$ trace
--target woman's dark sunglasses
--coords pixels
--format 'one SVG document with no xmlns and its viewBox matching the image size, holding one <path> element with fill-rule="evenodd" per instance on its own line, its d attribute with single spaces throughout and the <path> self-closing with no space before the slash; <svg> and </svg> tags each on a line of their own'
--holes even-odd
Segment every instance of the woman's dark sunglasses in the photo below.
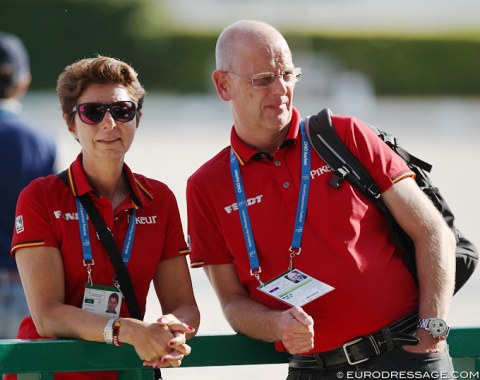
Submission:
<svg viewBox="0 0 480 380">
<path fill-rule="evenodd" d="M 77 112 L 81 120 L 86 124 L 93 125 L 102 121 L 107 111 L 109 112 L 114 120 L 118 122 L 125 123 L 133 120 L 136 114 L 136 104 L 131 101 L 121 101 L 113 103 L 107 104 L 92 102 L 78 104 L 73 108 L 72 113 Z"/>
</svg>

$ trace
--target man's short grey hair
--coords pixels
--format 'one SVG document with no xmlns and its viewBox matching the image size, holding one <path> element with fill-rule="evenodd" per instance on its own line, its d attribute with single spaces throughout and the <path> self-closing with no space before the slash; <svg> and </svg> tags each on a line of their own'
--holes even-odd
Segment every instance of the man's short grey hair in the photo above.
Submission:
<svg viewBox="0 0 480 380">
<path fill-rule="evenodd" d="M 242 37 L 247 36 L 254 37 L 259 40 L 265 40 L 268 33 L 274 32 L 281 36 L 281 33 L 275 28 L 269 24 L 261 21 L 253 20 L 240 20 L 228 26 L 222 31 L 217 40 L 215 53 L 216 61 L 216 68 L 219 70 L 232 71 L 231 63 L 232 59 L 235 55 L 236 41 Z"/>
</svg>

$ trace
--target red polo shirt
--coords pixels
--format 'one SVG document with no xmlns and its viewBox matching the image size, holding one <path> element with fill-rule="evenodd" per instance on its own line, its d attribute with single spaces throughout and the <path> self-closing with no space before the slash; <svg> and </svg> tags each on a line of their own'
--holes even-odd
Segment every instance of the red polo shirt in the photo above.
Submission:
<svg viewBox="0 0 480 380">
<path fill-rule="evenodd" d="M 388 325 L 416 307 L 418 300 L 417 289 L 400 253 L 390 239 L 384 218 L 378 209 L 345 180 L 338 190 L 328 184 L 332 171 L 312 149 L 309 197 L 300 255 L 293 260 L 294 267 L 332 286 L 336 289 L 304 306 L 304 310 L 313 317 L 315 324 L 315 346 L 311 353 L 333 349 L 356 337 L 370 333 Z M 272 157 L 257 151 L 243 143 L 232 128 L 231 145 L 239 158 L 242 177 L 254 239 L 258 253 L 262 281 L 268 281 L 287 270 L 300 186 L 302 146 L 299 130 L 300 114 L 294 109 L 291 126 L 284 144 Z M 206 163 L 189 178 L 187 188 L 188 225 L 192 251 L 191 258 L 192 267 L 230 263 L 234 263 L 240 281 L 248 290 L 253 299 L 272 308 L 283 310 L 290 307 L 258 291 L 258 282 L 250 273 L 249 262 L 239 216 L 230 168 L 229 146 Z M 340 137 L 370 173 L 382 192 L 404 177 L 413 175 L 403 161 L 360 121 L 352 117 L 334 116 L 333 122 Z"/>
<path fill-rule="evenodd" d="M 84 266 L 75 196 L 88 193 L 113 234 L 120 251 L 122 250 L 132 209 L 136 209 L 136 229 L 128 269 L 142 314 L 145 314 L 146 300 L 150 285 L 160 261 L 189 253 L 185 241 L 176 200 L 170 189 L 162 183 L 131 172 L 126 164 L 123 171 L 127 175 L 132 192 L 114 212 L 109 200 L 95 195 L 83 169 L 80 155 L 68 170 L 69 187 L 56 175 L 34 180 L 21 194 L 18 201 L 16 215 L 16 227 L 13 238 L 12 256 L 19 248 L 43 246 L 55 247 L 61 252 L 65 274 L 65 303 L 81 308 L 88 275 Z M 114 268 L 100 240 L 96 239 L 94 225 L 89 221 L 90 238 L 93 257 L 92 278 L 94 284 L 113 286 Z M 24 339 L 40 338 L 30 316 L 21 323 L 18 337 Z M 121 317 L 130 317 L 127 305 L 123 301 L 121 309 Z M 59 375 L 55 379 L 67 379 L 85 378 L 80 373 L 79 377 Z M 105 373 L 89 374 L 91 378 L 105 379 Z"/>
</svg>

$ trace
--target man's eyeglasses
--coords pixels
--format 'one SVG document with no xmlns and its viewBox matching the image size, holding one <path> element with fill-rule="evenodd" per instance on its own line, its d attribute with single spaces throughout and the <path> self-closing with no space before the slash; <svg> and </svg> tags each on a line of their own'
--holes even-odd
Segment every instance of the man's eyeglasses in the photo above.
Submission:
<svg viewBox="0 0 480 380">
<path fill-rule="evenodd" d="M 93 125 L 102 121 L 107 111 L 109 112 L 115 121 L 123 123 L 131 121 L 136 115 L 137 108 L 135 103 L 132 101 L 118 101 L 118 102 L 107 104 L 92 102 L 78 104 L 73 108 L 72 113 L 77 112 L 81 120 L 86 124 Z"/>
<path fill-rule="evenodd" d="M 297 82 L 301 79 L 302 72 L 301 71 L 301 67 L 296 67 L 295 69 L 283 71 L 281 74 L 276 74 L 272 72 L 259 73 L 254 75 L 251 77 L 244 76 L 230 71 L 224 71 L 226 72 L 249 80 L 253 88 L 265 88 L 270 86 L 274 82 L 277 77 L 281 77 L 285 83 L 289 84 Z"/>
</svg>

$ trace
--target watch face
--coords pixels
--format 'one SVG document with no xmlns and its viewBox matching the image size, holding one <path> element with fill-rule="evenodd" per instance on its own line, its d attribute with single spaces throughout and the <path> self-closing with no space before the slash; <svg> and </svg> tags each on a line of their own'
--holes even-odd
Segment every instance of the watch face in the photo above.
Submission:
<svg viewBox="0 0 480 380">
<path fill-rule="evenodd" d="M 432 336 L 436 337 L 440 337 L 447 336 L 448 334 L 449 328 L 445 321 L 442 320 L 442 319 L 435 318 L 431 319 L 429 324 L 428 329 L 432 335 Z"/>
</svg>

